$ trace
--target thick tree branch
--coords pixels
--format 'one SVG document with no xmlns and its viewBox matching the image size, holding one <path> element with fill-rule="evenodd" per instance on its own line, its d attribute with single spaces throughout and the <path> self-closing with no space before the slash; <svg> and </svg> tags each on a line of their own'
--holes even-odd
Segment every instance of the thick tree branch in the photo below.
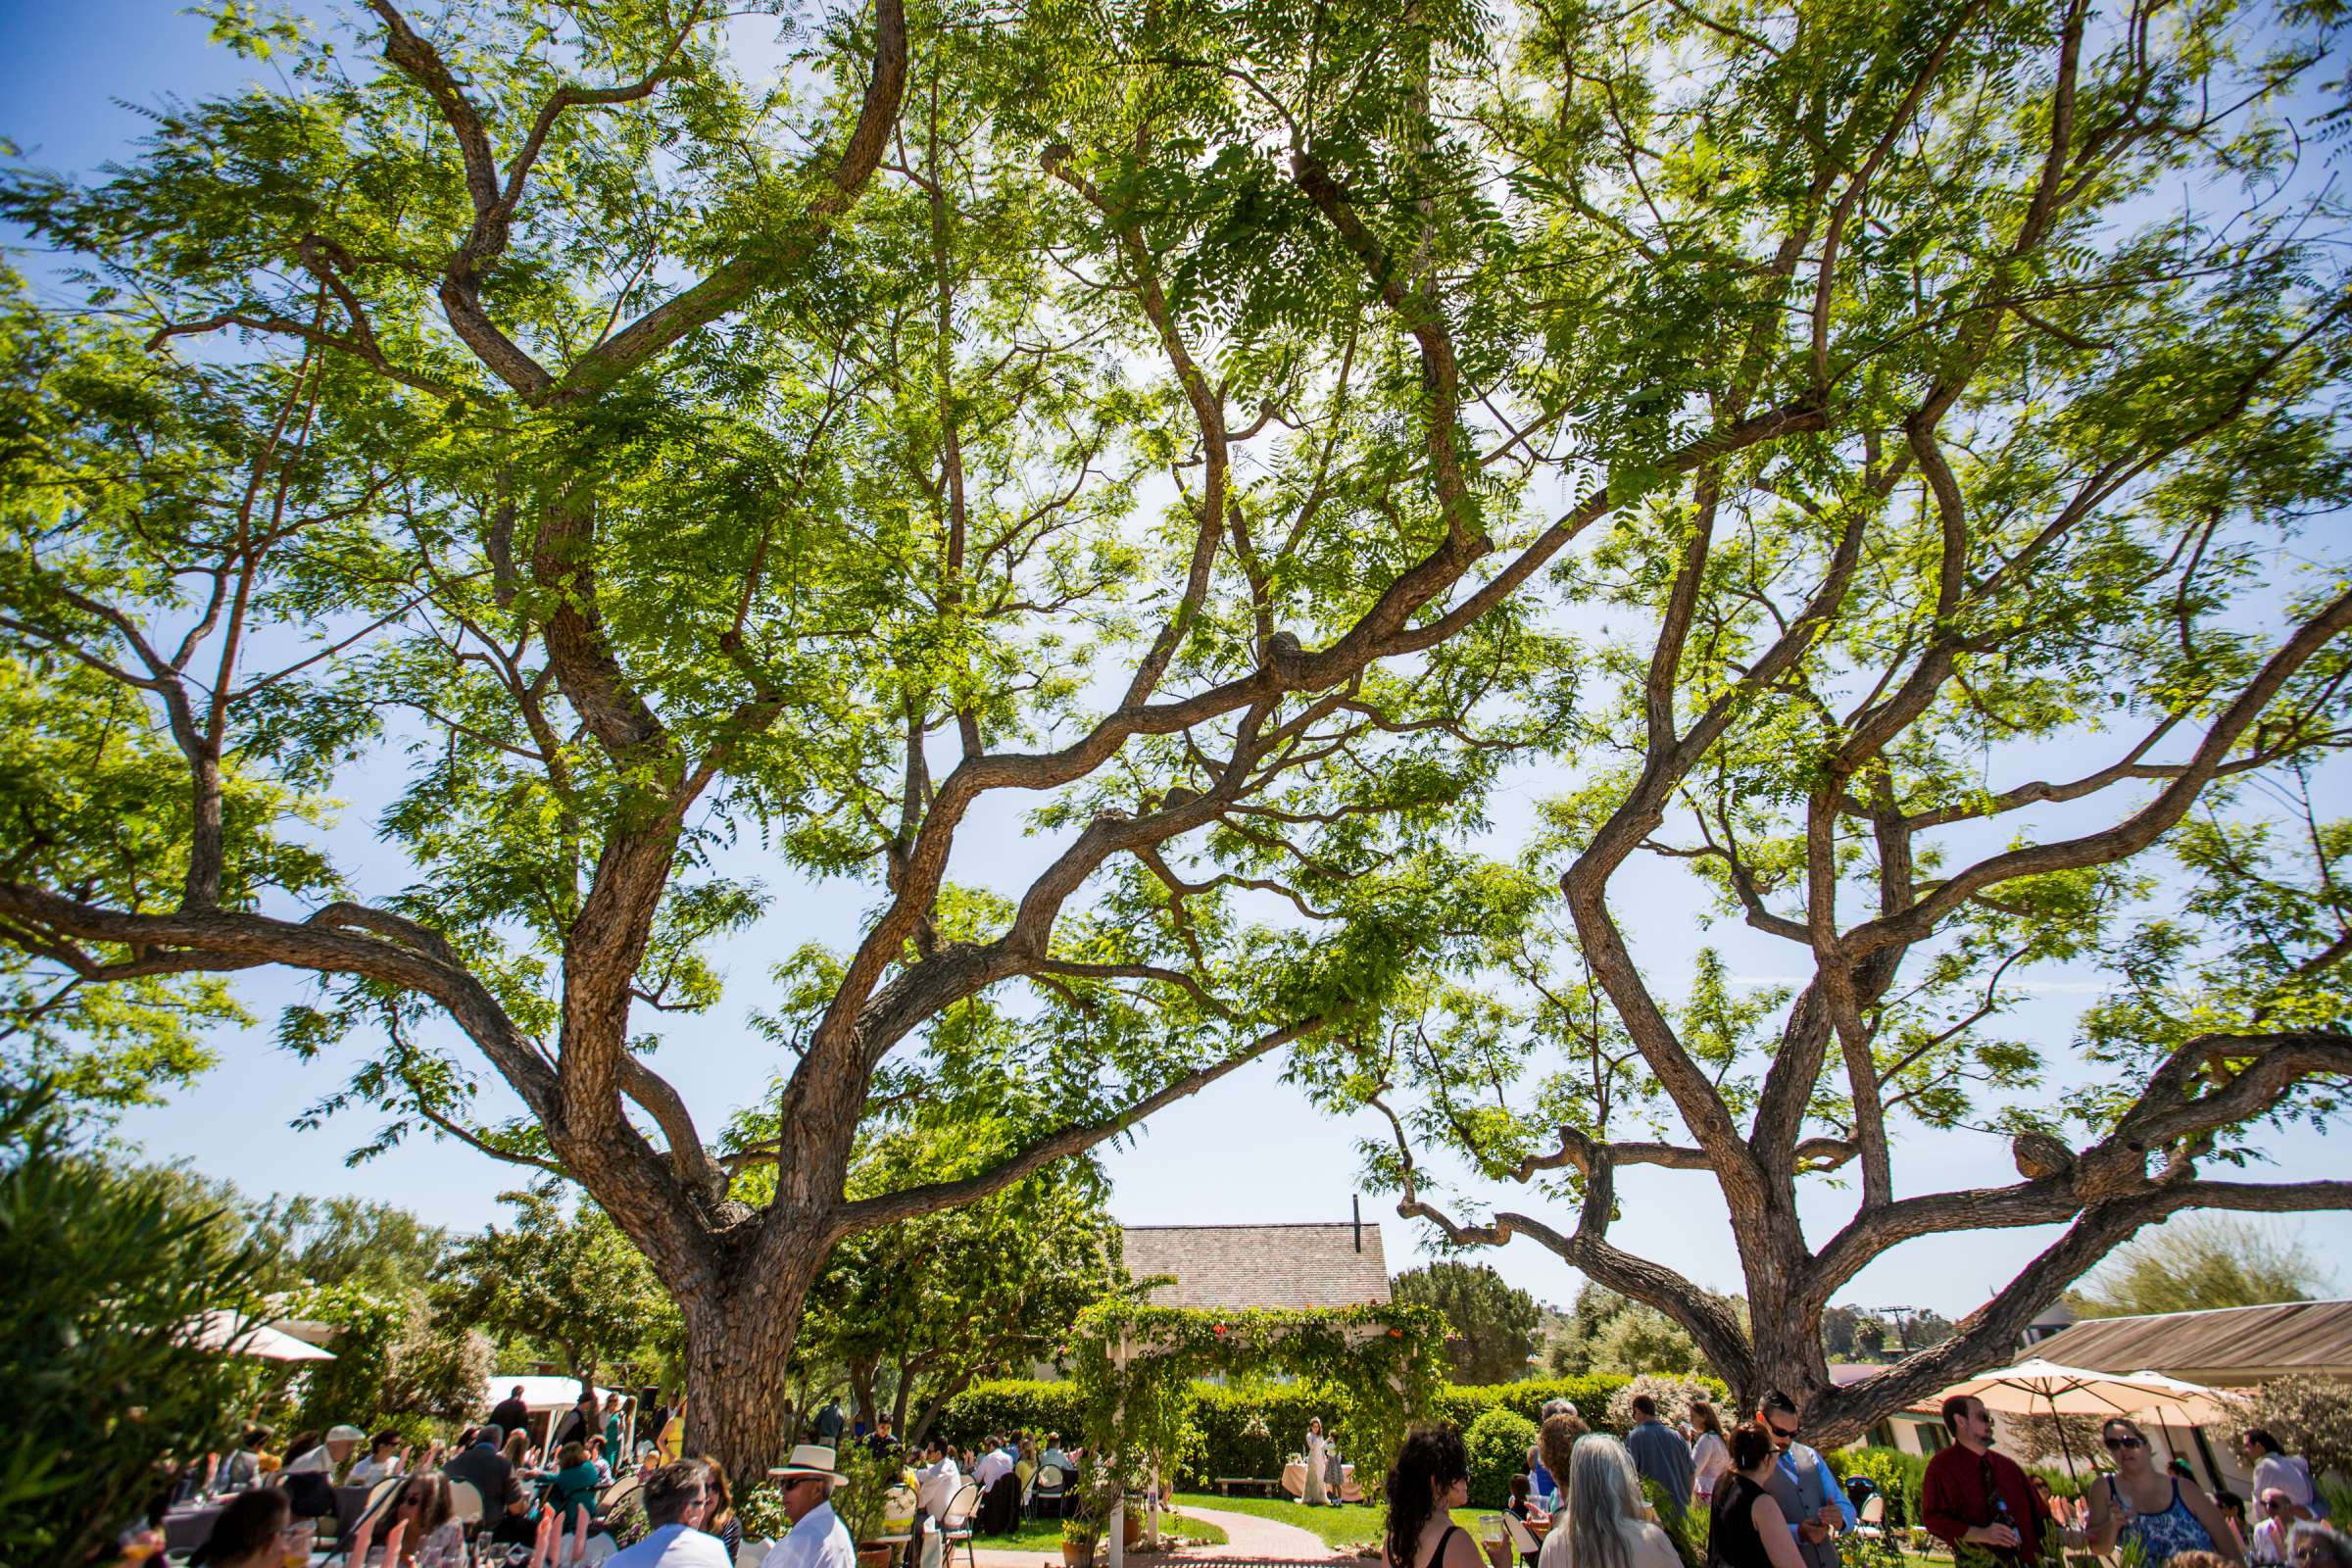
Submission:
<svg viewBox="0 0 2352 1568">
<path fill-rule="evenodd" d="M 1040 1140 L 987 1171 L 960 1180 L 930 1184 L 873 1198 L 843 1202 L 833 1212 L 830 1231 L 833 1239 L 914 1218 L 992 1195 L 1060 1158 L 1083 1152 L 1138 1124 L 1152 1114 L 1209 1086 L 1249 1063 L 1333 1023 L 1332 1017 L 1316 1017 L 1268 1033 L 1215 1065 L 1188 1074 L 1106 1118 L 1062 1129 Z"/>
<path fill-rule="evenodd" d="M 1872 920 L 1846 933 L 1842 950 L 1853 958 L 1881 948 L 1920 941 L 1972 895 L 2009 879 L 2118 861 L 2142 851 L 2179 823 L 2241 740 L 2291 677 L 2332 640 L 2352 627 L 2352 591 L 2347 591 L 2319 611 L 2287 640 L 2218 717 L 2183 770 L 2141 810 L 2103 831 L 1995 855 L 1957 873 L 1902 914 Z"/>
</svg>

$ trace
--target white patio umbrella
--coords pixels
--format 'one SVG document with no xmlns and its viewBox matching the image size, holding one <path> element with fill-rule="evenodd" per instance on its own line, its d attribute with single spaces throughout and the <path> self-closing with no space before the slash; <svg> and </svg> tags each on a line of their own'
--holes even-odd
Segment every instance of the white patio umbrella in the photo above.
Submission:
<svg viewBox="0 0 2352 1568">
<path fill-rule="evenodd" d="M 230 1310 L 217 1309 L 196 1315 L 181 1326 L 187 1344 L 193 1348 L 286 1361 L 336 1359 L 332 1353 L 261 1322 Z"/>
<path fill-rule="evenodd" d="M 2151 1372 L 2123 1375 L 2060 1364 L 2036 1357 L 1949 1386 L 1936 1398 L 1975 1396 L 1993 1413 L 2146 1417 L 2157 1424 L 2189 1427 L 2219 1423 L 2229 1414 L 2214 1390 Z M 2061 1422 L 2058 1435 L 2072 1476 L 2074 1460 Z"/>
</svg>

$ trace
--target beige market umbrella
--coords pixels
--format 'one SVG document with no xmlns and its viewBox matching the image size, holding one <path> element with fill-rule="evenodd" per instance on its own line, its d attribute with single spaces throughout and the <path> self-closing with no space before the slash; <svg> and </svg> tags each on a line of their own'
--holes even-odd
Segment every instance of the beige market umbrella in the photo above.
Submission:
<svg viewBox="0 0 2352 1568">
<path fill-rule="evenodd" d="M 2012 1366 L 1992 1370 L 1948 1387 L 1937 1398 L 1966 1395 L 1981 1398 L 1995 1413 L 2145 1416 L 2181 1426 L 2214 1424 L 2225 1418 L 2225 1409 L 2214 1390 L 2152 1372 L 2116 1374 L 2033 1358 Z"/>
<path fill-rule="evenodd" d="M 286 1361 L 336 1359 L 332 1353 L 261 1322 L 229 1310 L 218 1309 L 196 1315 L 181 1326 L 187 1344 L 193 1348 Z"/>
<path fill-rule="evenodd" d="M 1995 1414 L 2108 1417 L 2118 1415 L 2148 1419 L 2158 1425 L 2188 1427 L 2221 1423 L 2229 1413 L 2213 1390 L 2149 1371 L 2124 1375 L 2064 1365 L 2036 1357 L 1951 1385 L 1937 1396 L 1937 1401 L 1957 1396 L 1976 1396 Z M 2075 1465 L 2060 1423 L 2058 1433 L 2071 1476 Z"/>
</svg>

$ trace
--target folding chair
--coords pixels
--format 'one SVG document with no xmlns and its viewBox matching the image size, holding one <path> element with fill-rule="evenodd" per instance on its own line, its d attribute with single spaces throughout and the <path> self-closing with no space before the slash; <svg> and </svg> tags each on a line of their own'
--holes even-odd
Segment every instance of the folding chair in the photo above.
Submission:
<svg viewBox="0 0 2352 1568">
<path fill-rule="evenodd" d="M 966 1478 L 952 1498 L 943 1517 L 938 1523 L 943 1544 L 943 1568 L 952 1561 L 954 1547 L 960 1543 L 967 1550 L 967 1568 L 976 1568 L 973 1521 L 982 1494 L 977 1482 Z"/>
<path fill-rule="evenodd" d="M 1047 1464 L 1041 1466 L 1032 1481 L 1029 1499 L 1029 1515 L 1034 1518 L 1052 1517 L 1058 1518 L 1064 1516 L 1068 1480 L 1067 1473 L 1058 1465 Z"/>
<path fill-rule="evenodd" d="M 600 1494 L 598 1511 L 600 1515 L 607 1514 L 636 1495 L 642 1489 L 642 1480 L 634 1475 L 628 1475 L 614 1481 Z"/>
</svg>

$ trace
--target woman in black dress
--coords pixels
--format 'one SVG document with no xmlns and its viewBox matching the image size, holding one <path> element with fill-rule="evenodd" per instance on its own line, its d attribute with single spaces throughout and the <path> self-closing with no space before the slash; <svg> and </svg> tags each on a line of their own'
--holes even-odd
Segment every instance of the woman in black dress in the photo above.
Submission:
<svg viewBox="0 0 2352 1568">
<path fill-rule="evenodd" d="M 1451 1522 L 1450 1509 L 1466 1505 L 1468 1482 L 1467 1454 L 1460 1434 L 1450 1426 L 1416 1425 L 1406 1435 L 1387 1477 L 1388 1515 L 1383 1558 L 1389 1568 L 1486 1568 L 1473 1537 Z"/>
<path fill-rule="evenodd" d="M 1736 1429 L 1728 1440 L 1733 1470 L 1718 1481 L 1712 1494 L 1707 1568 L 1803 1568 L 1788 1522 L 1766 1487 L 1777 1459 L 1770 1432 L 1752 1421 Z"/>
</svg>

